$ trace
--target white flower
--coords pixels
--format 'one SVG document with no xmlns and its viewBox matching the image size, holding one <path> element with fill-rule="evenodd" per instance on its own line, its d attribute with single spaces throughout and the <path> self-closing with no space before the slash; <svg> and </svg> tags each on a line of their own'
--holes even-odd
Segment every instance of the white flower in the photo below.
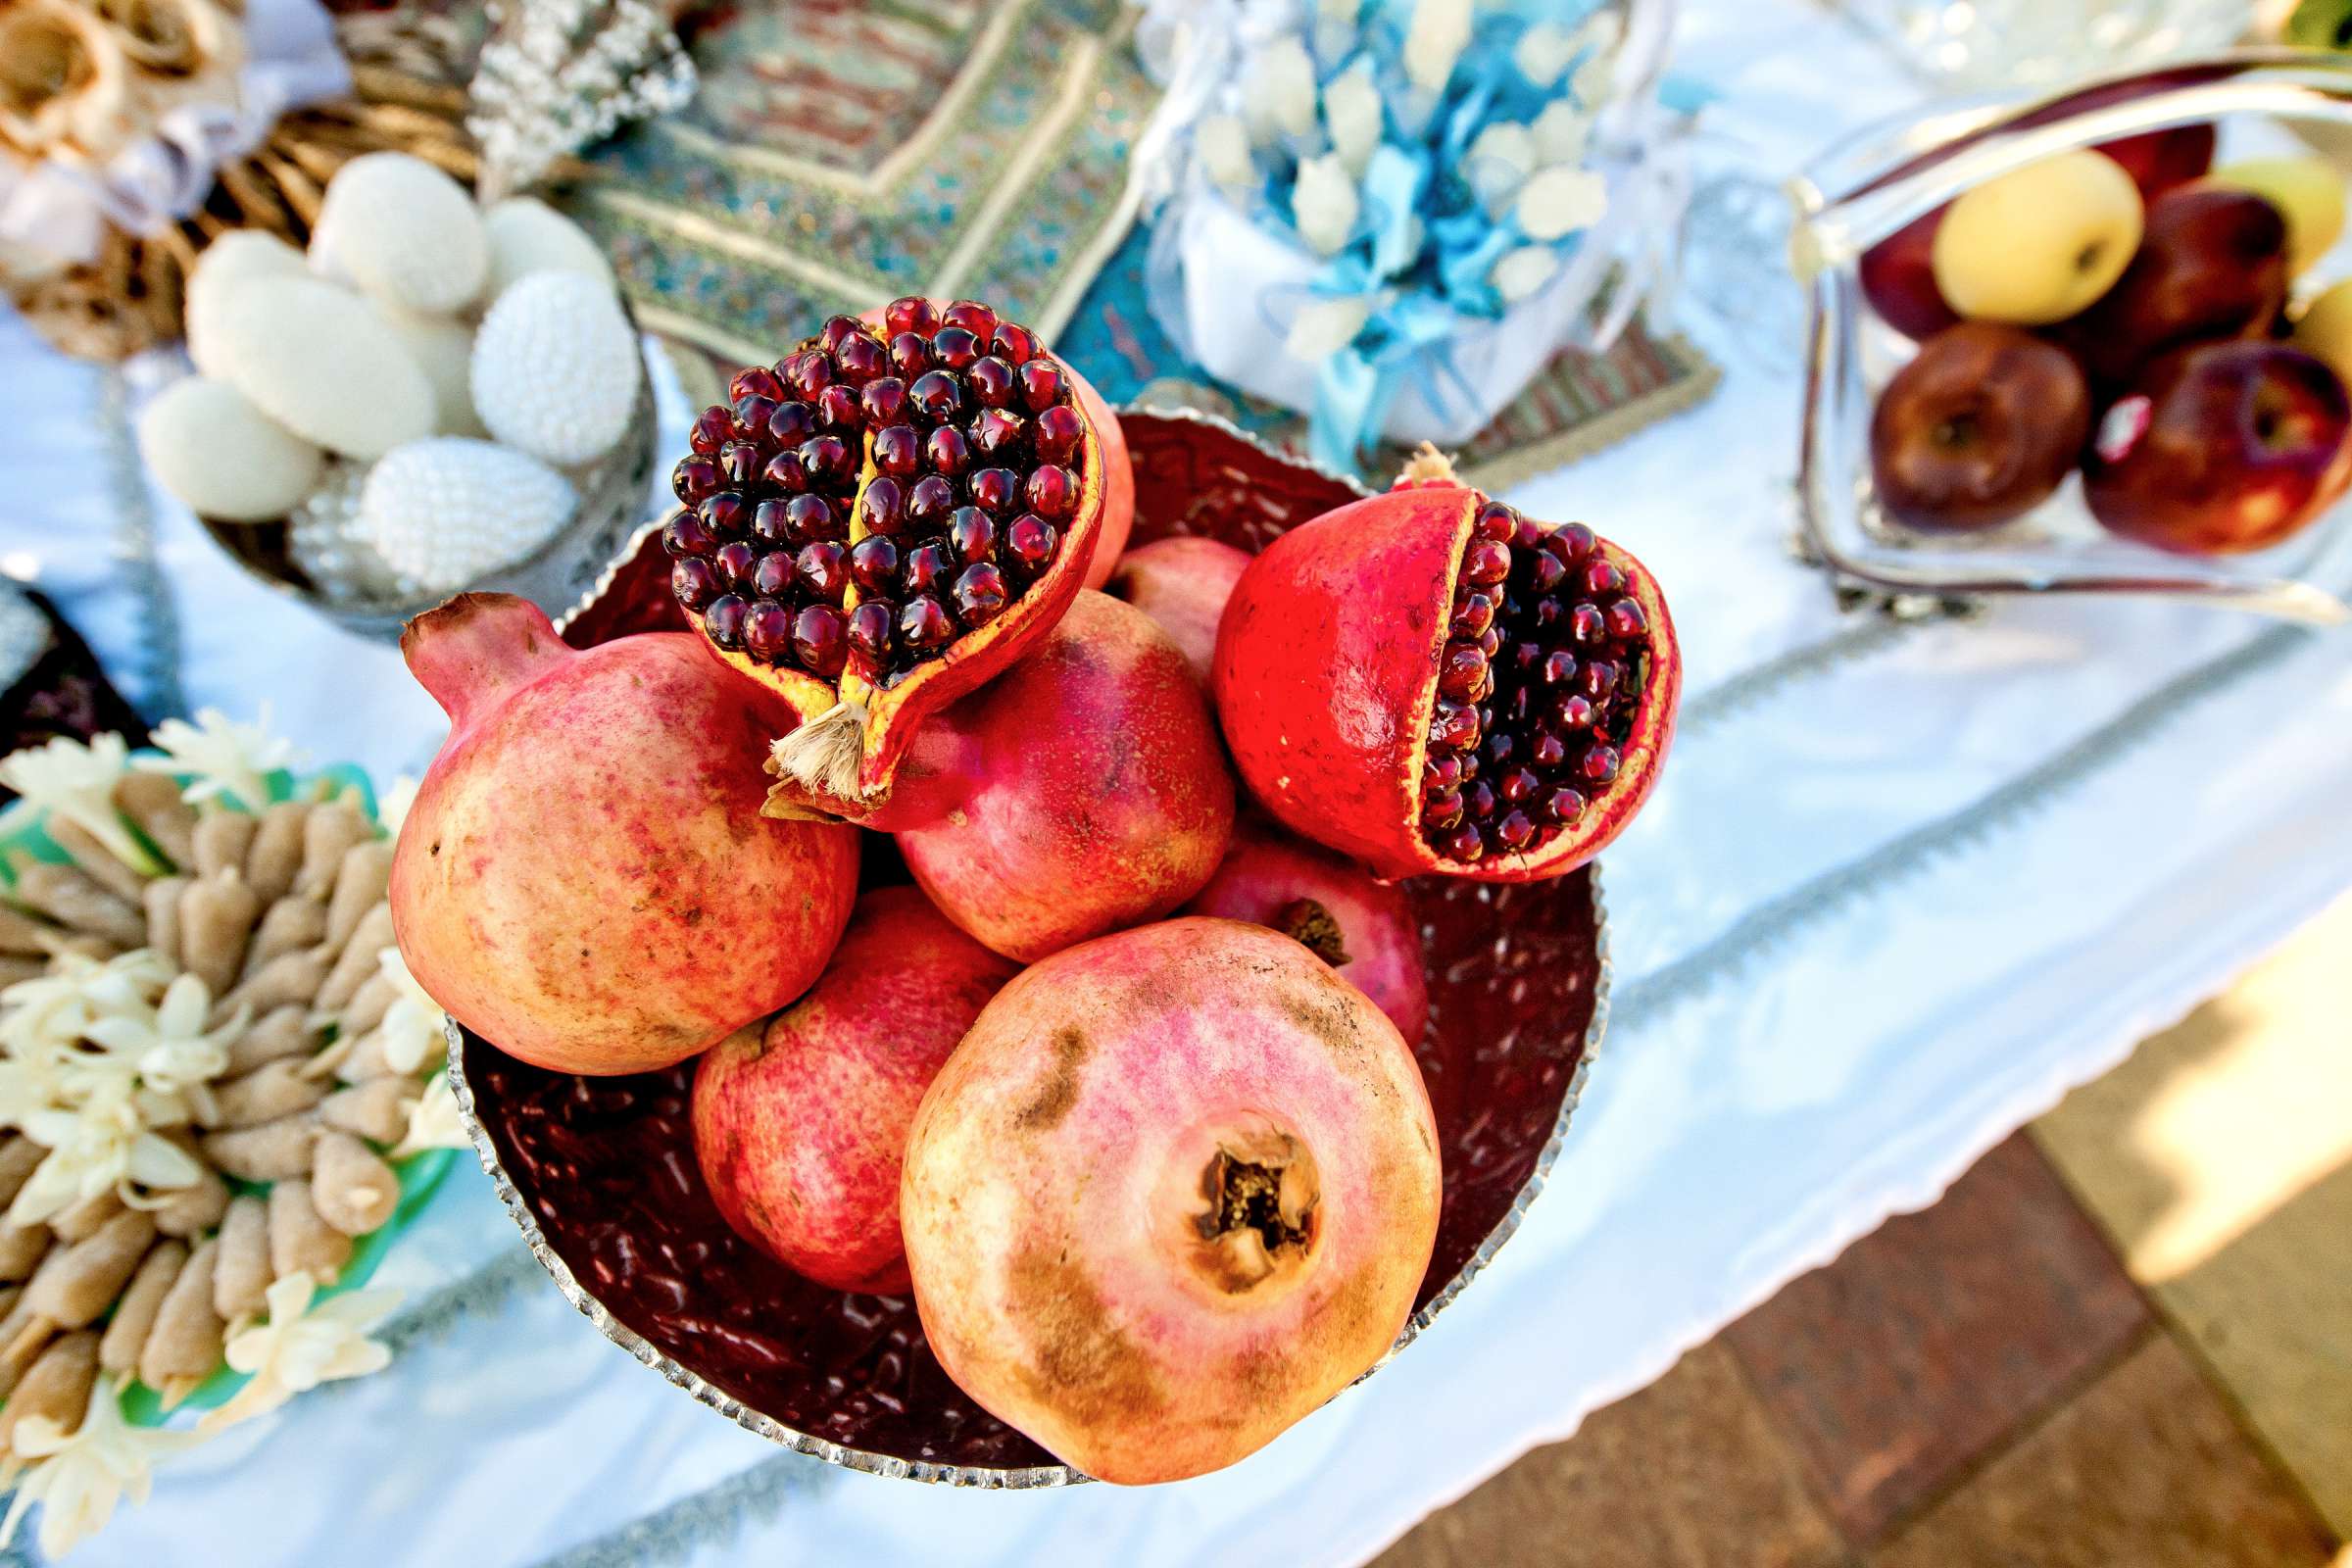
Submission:
<svg viewBox="0 0 2352 1568">
<path fill-rule="evenodd" d="M 113 793 L 129 766 L 128 745 L 120 733 L 99 734 L 86 746 L 67 738 L 57 738 L 40 747 L 18 751 L 0 761 L 0 783 L 16 791 L 31 806 L 55 812 L 78 824 L 126 865 L 146 876 L 162 876 L 168 868 L 135 838 L 114 804 Z"/>
<path fill-rule="evenodd" d="M 396 838 L 416 797 L 420 782 L 412 775 L 400 774 L 377 796 L 376 818 L 390 837 Z"/>
<path fill-rule="evenodd" d="M 1528 126 L 1508 122 L 1494 122 L 1485 126 L 1467 148 L 1464 172 L 1472 187 L 1490 214 L 1498 214 L 1522 188 L 1539 162 L 1535 137 Z"/>
<path fill-rule="evenodd" d="M 105 1052 L 91 1053 L 81 1049 L 93 1026 L 104 1018 L 148 1015 L 151 1002 L 172 978 L 171 965 L 150 950 L 139 950 L 103 961 L 73 954 L 60 955 L 51 973 L 26 979 L 0 992 L 0 1047 L 10 1058 L 0 1076 L 0 1120 L 22 1124 L 23 1115 L 33 1109 L 72 1105 L 80 1087 L 108 1075 L 133 1076 L 136 1065 Z"/>
<path fill-rule="evenodd" d="M 1316 129 L 1316 83 L 1314 64 L 1301 38 L 1287 34 L 1270 42 L 1250 61 L 1244 86 L 1244 115 L 1258 140 L 1271 140 L 1275 132 L 1307 137 Z"/>
<path fill-rule="evenodd" d="M 1523 76 L 1537 88 L 1549 88 L 1555 83 L 1579 49 L 1579 40 L 1567 29 L 1546 21 L 1528 27 L 1514 50 L 1514 62 Z"/>
<path fill-rule="evenodd" d="M 402 1293 L 382 1288 L 342 1294 L 313 1308 L 316 1285 L 307 1273 L 293 1273 L 272 1283 L 266 1293 L 268 1319 L 236 1334 L 227 1343 L 224 1355 L 231 1369 L 251 1375 L 250 1380 L 232 1398 L 204 1417 L 197 1430 L 207 1434 L 267 1412 L 325 1382 L 364 1376 L 384 1368 L 392 1357 L 389 1349 L 367 1333 L 402 1300 Z"/>
<path fill-rule="evenodd" d="M 258 812 L 270 802 L 266 774 L 298 764 L 303 759 L 288 741 L 267 734 L 270 708 L 265 701 L 253 725 L 235 725 L 218 708 L 200 710 L 194 726 L 180 719 L 168 719 L 154 731 L 154 742 L 168 757 L 134 759 L 131 765 L 140 771 L 196 775 L 181 793 L 190 803 L 229 796 L 248 810 Z"/>
<path fill-rule="evenodd" d="M 421 1098 L 412 1106 L 407 1132 L 388 1156 L 395 1159 L 433 1149 L 466 1149 L 471 1145 L 460 1111 L 458 1102 L 446 1072 L 435 1076 L 425 1086 Z"/>
<path fill-rule="evenodd" d="M 439 1058 L 446 1049 L 445 1012 L 412 974 L 397 947 L 386 947 L 379 956 L 380 972 L 395 985 L 397 995 L 377 1028 L 385 1063 L 400 1073 L 415 1074 Z"/>
<path fill-rule="evenodd" d="M 1368 68 L 1356 67 L 1340 74 L 1323 90 L 1324 119 L 1332 144 L 1350 177 L 1361 178 L 1384 131 L 1384 107 Z"/>
<path fill-rule="evenodd" d="M 1554 241 L 1573 231 L 1589 226 L 1606 213 L 1607 183 L 1601 175 L 1576 169 L 1557 166 L 1546 168 L 1530 178 L 1520 192 L 1516 209 L 1520 226 L 1530 238 L 1540 241 Z"/>
<path fill-rule="evenodd" d="M 1283 347 L 1291 358 L 1316 365 L 1348 345 L 1361 328 L 1372 308 L 1372 300 L 1364 295 L 1312 301 L 1301 308 L 1292 321 Z"/>
<path fill-rule="evenodd" d="M 1329 256 L 1345 246 L 1356 222 L 1360 207 L 1356 184 L 1337 154 L 1303 160 L 1299 166 L 1294 195 L 1294 221 L 1299 236 L 1318 254 Z"/>
<path fill-rule="evenodd" d="M 126 1010 L 93 1020 L 84 1031 L 86 1038 L 131 1060 L 145 1086 L 166 1093 L 200 1093 L 226 1068 L 230 1046 L 246 1025 L 249 1009 L 240 1006 L 220 1028 L 208 1032 L 204 1027 L 211 1009 L 210 990 L 198 976 L 182 974 L 171 982 L 157 1007 Z"/>
<path fill-rule="evenodd" d="M 34 1461 L 17 1482 L 16 1495 L 0 1527 L 0 1549 L 11 1544 L 27 1510 L 37 1501 L 43 1508 L 37 1543 L 42 1557 L 55 1562 L 104 1526 L 125 1495 L 135 1505 L 146 1501 L 156 1461 L 190 1448 L 204 1440 L 200 1433 L 131 1425 L 122 1418 L 118 1391 L 103 1376 L 94 1384 L 81 1423 L 69 1435 L 47 1416 L 28 1416 L 18 1425 L 5 1468 L 14 1471 L 21 1457 Z"/>
<path fill-rule="evenodd" d="M 1592 122 L 1588 115 L 1566 98 L 1549 103 L 1529 125 L 1540 160 L 1544 165 L 1579 165 L 1584 160 Z"/>
<path fill-rule="evenodd" d="M 77 1107 L 42 1109 L 26 1114 L 20 1125 L 26 1136 L 50 1151 L 15 1198 L 8 1210 L 9 1221 L 23 1227 L 45 1219 L 75 1203 L 114 1190 L 128 1199 L 133 1185 L 153 1190 L 185 1188 L 200 1179 L 204 1167 L 186 1152 L 150 1129 L 184 1123 L 185 1107 L 173 1097 L 136 1089 L 125 1076 L 93 1084 Z"/>
<path fill-rule="evenodd" d="M 1587 105 L 1596 104 L 1608 95 L 1623 32 L 1623 20 L 1615 12 L 1597 12 L 1579 27 L 1575 41 L 1581 49 L 1591 49 L 1591 54 L 1576 71 L 1571 80 L 1572 91 Z"/>
<path fill-rule="evenodd" d="M 1200 121 L 1195 131 L 1196 148 L 1210 177 L 1219 185 L 1244 192 L 1255 185 L 1257 178 L 1246 127 L 1237 118 L 1227 115 L 1210 115 Z"/>
<path fill-rule="evenodd" d="M 1415 86 L 1432 96 L 1442 93 L 1464 47 L 1470 39 L 1472 27 L 1472 0 L 1416 0 L 1403 47 L 1404 69 Z"/>
<path fill-rule="evenodd" d="M 1515 304 L 1540 290 L 1557 272 L 1559 261 L 1556 251 L 1542 245 L 1528 245 L 1516 248 L 1497 259 L 1491 270 L 1489 279 L 1506 304 Z"/>
</svg>

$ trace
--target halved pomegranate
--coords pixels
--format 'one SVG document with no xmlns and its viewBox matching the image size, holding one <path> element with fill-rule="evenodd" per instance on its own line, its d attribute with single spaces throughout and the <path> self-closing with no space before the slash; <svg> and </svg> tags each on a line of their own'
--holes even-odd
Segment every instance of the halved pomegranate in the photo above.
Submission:
<svg viewBox="0 0 2352 1568">
<path fill-rule="evenodd" d="M 1113 533 L 1112 562 L 1132 516 L 1133 480 L 1113 415 L 1077 374 L 1040 347 L 1033 333 L 978 302 L 904 298 L 867 320 L 842 315 L 772 368 L 745 368 L 730 383 L 731 405 L 706 410 L 692 429 L 693 452 L 672 472 L 682 510 L 665 528 L 674 594 L 725 663 L 777 691 L 819 713 L 779 745 L 785 813 L 861 817 L 886 798 L 898 760 L 922 718 L 1013 663 L 1057 622 L 1091 573 L 1098 544 Z"/>
<path fill-rule="evenodd" d="M 1244 573 L 1224 612 L 1211 677 L 1219 717 L 1237 766 L 1257 799 L 1292 830 L 1353 857 L 1384 877 L 1436 873 L 1495 882 L 1558 876 L 1590 860 L 1623 830 L 1648 795 L 1670 742 L 1681 689 L 1681 661 L 1665 601 L 1649 572 L 1628 553 L 1580 524 L 1544 524 L 1456 482 L 1445 459 L 1426 447 L 1392 492 L 1338 509 L 1276 539 Z"/>
</svg>

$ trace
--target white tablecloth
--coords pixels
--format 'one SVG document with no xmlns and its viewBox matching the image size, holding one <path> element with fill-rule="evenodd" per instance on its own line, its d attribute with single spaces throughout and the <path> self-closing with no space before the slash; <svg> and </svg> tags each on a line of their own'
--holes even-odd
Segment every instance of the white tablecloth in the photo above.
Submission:
<svg viewBox="0 0 2352 1568">
<path fill-rule="evenodd" d="M 1011 1494 L 960 1493 L 860 1477 L 769 1448 L 683 1396 L 595 1335 L 537 1274 L 476 1171 L 460 1174 L 380 1277 L 412 1292 L 391 1371 L 321 1393 L 181 1459 L 79 1557 L 96 1564 L 699 1564 L 817 1559 L 864 1563 L 1350 1564 L 1595 1407 L 1641 1386 L 1753 1303 L 1896 1211 L 1925 1204 L 1984 1149 L 2230 979 L 2352 882 L 2352 666 L 2346 639 L 2166 605 L 2048 603 L 1907 629 L 1837 614 L 1821 582 L 1784 557 L 1796 411 L 1788 369 L 1734 353 L 1724 390 L 1704 408 L 1512 497 L 1542 515 L 1588 517 L 1640 551 L 1669 587 L 1689 658 L 1689 716 L 1657 800 L 1605 865 L 1619 986 L 1616 1018 L 1550 1187 L 1497 1262 L 1404 1357 L 1233 1471 L 1179 1487 Z M 181 514 L 150 497 L 160 566 L 177 609 L 177 683 L 185 702 L 248 712 L 263 698 L 319 759 L 350 758 L 388 774 L 429 755 L 439 716 L 386 649 L 349 639 L 241 581 Z M 0 327 L 0 566 L 48 585 L 135 689 L 147 631 L 113 555 L 142 524 L 96 412 L 114 396 L 99 373 L 44 356 L 15 322 Z M 1900 107 L 1914 92 L 1877 53 L 1797 0 L 1703 0 L 1686 19 L 1680 67 L 1723 88 L 1706 153 L 1780 173 L 1840 128 Z"/>
</svg>

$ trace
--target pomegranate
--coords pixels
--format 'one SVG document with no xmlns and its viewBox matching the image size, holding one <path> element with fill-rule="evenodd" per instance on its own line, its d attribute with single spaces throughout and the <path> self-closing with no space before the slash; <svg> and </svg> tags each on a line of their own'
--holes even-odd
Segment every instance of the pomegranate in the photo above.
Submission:
<svg viewBox="0 0 2352 1568">
<path fill-rule="evenodd" d="M 987 1006 L 926 1095 L 909 1138 L 901 1200 L 906 1249 L 927 1340 L 951 1377 L 981 1405 L 1093 1477 L 1132 1485 L 1183 1479 L 1231 1464 L 1258 1449 L 1380 1360 L 1404 1325 L 1433 1250 L 1441 1199 L 1440 1157 L 1429 1101 L 1409 1048 L 1381 1010 L 1295 942 L 1243 922 L 1183 917 L 1068 948 L 1013 979 Z"/>
<path fill-rule="evenodd" d="M 1165 538 L 1137 547 L 1120 557 L 1106 591 L 1146 612 L 1170 635 L 1203 683 L 1207 681 L 1219 622 L 1234 586 L 1252 558 L 1231 545 L 1203 537 L 1182 536 Z"/>
<path fill-rule="evenodd" d="M 1013 663 L 1054 625 L 1088 577 L 1106 539 L 1113 561 L 1132 519 L 1133 478 L 1113 415 L 1074 372 L 1041 348 L 1034 334 L 977 302 L 894 301 L 873 320 L 842 316 L 772 368 L 746 368 L 730 383 L 730 404 L 705 411 L 671 478 L 682 509 L 665 527 L 674 594 L 724 662 L 780 693 L 810 717 L 781 754 L 806 785 L 839 799 L 843 815 L 886 798 L 899 757 L 923 718 Z"/>
<path fill-rule="evenodd" d="M 1670 742 L 1681 684 L 1680 657 L 1666 604 L 1651 574 L 1627 552 L 1579 524 L 1544 524 L 1455 482 L 1446 461 L 1426 447 L 1392 492 L 1340 508 L 1277 538 L 1240 578 L 1221 624 L 1211 682 L 1225 736 L 1245 783 L 1283 824 L 1392 877 L 1431 872 L 1496 882 L 1558 876 L 1590 860 L 1626 826 L 1648 795 Z"/>
<path fill-rule="evenodd" d="M 415 977 L 457 1020 L 519 1058 L 556 1071 L 627 1074 L 672 1064 L 794 999 L 817 977 L 841 933 L 855 896 L 858 849 L 853 829 L 760 818 L 763 779 L 755 756 L 793 711 L 732 680 L 684 633 L 638 635 L 578 652 L 564 645 L 537 606 L 508 594 L 466 594 L 410 622 L 401 642 L 410 669 L 450 714 L 453 729 L 420 787 L 396 847 L 390 893 L 397 942 Z"/>
<path fill-rule="evenodd" d="M 1019 966 L 982 947 L 947 921 L 915 888 L 878 888 L 860 898 L 827 969 L 807 995 L 764 1026 L 743 1029 L 706 1054 L 696 1068 L 692 1105 L 695 1152 L 715 1203 L 733 1230 L 788 1266 L 823 1285 L 851 1291 L 903 1295 L 908 1284 L 899 1225 L 899 1185 L 906 1133 L 925 1090 L 983 1007 Z"/>
<path fill-rule="evenodd" d="M 1246 818 L 1237 825 L 1231 849 L 1208 884 L 1184 907 L 1184 913 L 1243 920 L 1282 932 L 1306 947 L 1379 1005 L 1409 1043 L 1421 1040 L 1430 1008 L 1419 935 L 1405 894 L 1337 855 L 1295 838 L 1257 820 Z"/>
<path fill-rule="evenodd" d="M 1199 891 L 1214 871 L 1231 838 L 1235 793 L 1203 693 L 1174 644 L 1142 611 L 1087 590 L 1033 654 L 1001 677 L 926 722 L 904 759 L 895 794 L 864 822 L 893 833 L 914 878 L 950 919 L 994 951 L 1028 963 L 1089 937 L 1166 915 Z M 803 808 L 789 774 L 780 779 L 768 809 L 790 814 Z"/>
</svg>

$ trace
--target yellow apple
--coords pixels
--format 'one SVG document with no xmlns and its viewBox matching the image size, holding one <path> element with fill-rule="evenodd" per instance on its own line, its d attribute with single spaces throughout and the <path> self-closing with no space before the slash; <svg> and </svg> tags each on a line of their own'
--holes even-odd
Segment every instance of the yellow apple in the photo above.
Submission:
<svg viewBox="0 0 2352 1568">
<path fill-rule="evenodd" d="M 2291 338 L 2294 345 L 2330 366 L 2348 384 L 2352 384 L 2352 280 L 2345 280 L 2332 286 L 2313 300 L 2296 321 Z"/>
<path fill-rule="evenodd" d="M 2061 153 L 1970 189 L 1952 202 L 1935 237 L 1932 260 L 1936 281 L 1946 302 L 1964 318 L 2036 326 L 2065 320 L 2090 306 L 2117 281 L 2139 244 L 2144 217 L 2139 191 L 2119 164 L 2084 148 Z"/>
<path fill-rule="evenodd" d="M 2311 156 L 2252 159 L 2218 168 L 2208 176 L 2212 183 L 2248 190 L 2271 202 L 2284 218 L 2288 235 L 2287 257 L 2290 273 L 2300 273 L 2327 253 L 2341 235 L 2346 220 L 2345 175 L 2327 160 Z"/>
</svg>

